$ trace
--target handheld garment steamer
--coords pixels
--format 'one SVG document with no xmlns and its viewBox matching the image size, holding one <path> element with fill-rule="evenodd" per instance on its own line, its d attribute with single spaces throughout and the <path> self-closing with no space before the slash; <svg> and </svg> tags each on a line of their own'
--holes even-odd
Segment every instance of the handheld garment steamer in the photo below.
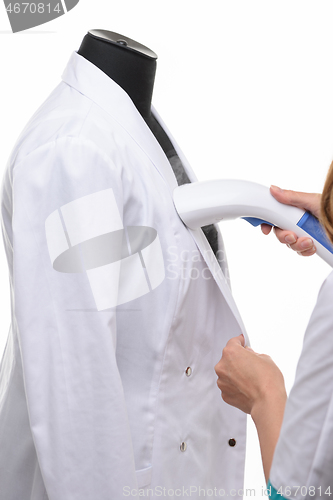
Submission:
<svg viewBox="0 0 333 500">
<path fill-rule="evenodd" d="M 252 182 L 241 180 L 230 180 L 214 180 L 185 184 L 176 188 L 173 193 L 175 207 L 181 219 L 189 228 L 194 229 L 223 220 L 229 220 L 239 218 L 243 218 L 254 226 L 264 223 L 294 232 L 298 237 L 309 236 L 313 239 L 319 256 L 333 268 L 333 246 L 326 235 L 324 230 L 318 219 L 308 212 L 295 207 L 278 202 L 271 194 L 268 187 Z"/>
</svg>

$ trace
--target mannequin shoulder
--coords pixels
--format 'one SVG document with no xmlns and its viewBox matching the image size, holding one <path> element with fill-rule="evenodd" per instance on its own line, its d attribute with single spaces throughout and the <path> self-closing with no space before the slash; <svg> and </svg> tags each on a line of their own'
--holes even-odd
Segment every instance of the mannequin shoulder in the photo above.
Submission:
<svg viewBox="0 0 333 500">
<path fill-rule="evenodd" d="M 50 147 L 58 141 L 68 138 L 78 138 L 92 142 L 95 137 L 99 147 L 103 146 L 103 142 L 100 138 L 108 135 L 110 142 L 112 133 L 112 123 L 106 123 L 107 119 L 104 112 L 91 100 L 73 88 L 63 82 L 61 82 L 40 106 L 29 120 L 17 139 L 12 151 L 10 159 L 11 164 L 17 164 L 39 149 L 47 147 Z"/>
</svg>

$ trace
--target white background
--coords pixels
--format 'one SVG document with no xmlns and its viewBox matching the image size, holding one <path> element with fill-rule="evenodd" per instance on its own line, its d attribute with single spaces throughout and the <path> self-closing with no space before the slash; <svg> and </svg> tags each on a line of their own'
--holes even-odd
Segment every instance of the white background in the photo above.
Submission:
<svg viewBox="0 0 333 500">
<path fill-rule="evenodd" d="M 285 0 L 208 0 L 202 3 L 191 0 L 169 0 L 163 3 L 151 0 L 80 0 L 79 4 L 66 15 L 45 25 L 12 35 L 4 7 L 0 5 L 0 42 L 1 64 L 0 93 L 1 125 L 0 174 L 5 168 L 6 162 L 15 141 L 28 119 L 56 85 L 72 51 L 78 48 L 87 30 L 94 28 L 108 29 L 130 37 L 150 47 L 159 55 L 154 97 L 154 104 L 187 156 L 200 180 L 226 177 L 252 180 L 267 185 L 276 184 L 286 188 L 317 192 L 321 191 L 329 164 L 333 158 L 333 5 L 331 1 Z M 278 243 L 273 235 L 266 237 L 242 220 L 221 225 L 227 249 L 234 294 L 256 351 L 269 353 L 283 371 L 288 391 L 292 385 L 304 332 L 320 286 L 331 269 L 318 257 L 302 258 Z M 245 487 L 257 489 L 258 496 L 264 481 L 254 425 L 249 421 L 249 432 Z M 4 348 L 10 321 L 8 273 L 4 250 L 0 249 L 0 291 L 1 295 L 0 334 L 0 357 Z"/>
</svg>

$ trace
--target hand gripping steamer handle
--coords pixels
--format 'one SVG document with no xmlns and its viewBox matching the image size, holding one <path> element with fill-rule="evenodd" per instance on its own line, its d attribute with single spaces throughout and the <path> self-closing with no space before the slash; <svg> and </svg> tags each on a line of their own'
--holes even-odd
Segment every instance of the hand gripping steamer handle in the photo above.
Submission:
<svg viewBox="0 0 333 500">
<path fill-rule="evenodd" d="M 312 237 L 319 256 L 333 267 L 333 246 L 326 235 L 324 230 L 318 219 L 308 212 L 292 206 L 279 203 L 271 194 L 268 187 L 248 181 L 227 179 L 198 182 L 183 185 L 176 188 L 173 193 L 175 207 L 181 219 L 189 228 L 194 229 L 223 220 L 230 220 L 238 218 L 242 218 L 255 226 L 265 223 L 287 230 L 293 231 L 298 237 Z"/>
</svg>

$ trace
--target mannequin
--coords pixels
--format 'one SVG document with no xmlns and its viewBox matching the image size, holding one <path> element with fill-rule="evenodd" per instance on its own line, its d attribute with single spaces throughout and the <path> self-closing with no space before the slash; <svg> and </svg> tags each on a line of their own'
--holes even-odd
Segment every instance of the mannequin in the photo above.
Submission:
<svg viewBox="0 0 333 500">
<path fill-rule="evenodd" d="M 174 207 L 172 192 L 182 180 L 182 170 L 191 178 L 191 170 L 174 142 L 174 148 L 161 128 L 165 126 L 150 106 L 157 55 L 132 41 L 108 32 L 90 32 L 85 39 L 79 54 L 73 50 L 59 82 L 26 125 L 9 158 L 2 185 L 0 215 L 9 272 L 12 323 L 0 369 L 0 500 L 57 500 L 61 499 L 102 500 L 143 497 L 173 488 L 172 500 L 182 491 L 199 500 L 200 491 L 242 489 L 245 456 L 246 416 L 223 402 L 217 389 L 214 368 L 228 339 L 246 332 L 229 287 L 226 261 L 216 259 L 202 231 L 191 231 L 183 224 Z"/>
<path fill-rule="evenodd" d="M 90 30 L 84 38 L 79 49 L 78 54 L 90 61 L 120 86 L 129 96 L 159 143 L 171 165 L 179 185 L 191 182 L 169 138 L 151 111 L 151 106 L 156 70 L 157 55 L 153 51 L 141 44 L 129 38 L 111 31 L 101 30 Z M 217 232 L 213 224 L 202 228 L 216 256 L 218 249 Z"/>
<path fill-rule="evenodd" d="M 100 69 L 119 85 L 131 98 L 140 113 L 148 124 L 151 120 L 151 105 L 156 69 L 156 64 L 157 56 L 154 52 L 142 45 L 128 38 L 113 32 L 102 30 L 90 30 L 84 38 L 77 53 L 84 57 Z"/>
</svg>

